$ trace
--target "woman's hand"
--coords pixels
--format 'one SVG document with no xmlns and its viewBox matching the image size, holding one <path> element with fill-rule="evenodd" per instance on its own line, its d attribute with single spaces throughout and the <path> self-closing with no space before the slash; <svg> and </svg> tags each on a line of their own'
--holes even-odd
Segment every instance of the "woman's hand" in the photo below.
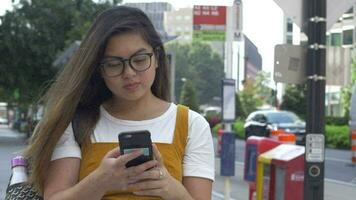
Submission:
<svg viewBox="0 0 356 200">
<path fill-rule="evenodd" d="M 158 163 L 157 167 L 153 168 L 142 173 L 134 177 L 130 178 L 130 183 L 128 189 L 131 191 L 136 191 L 133 193 L 137 195 L 152 196 L 159 196 L 165 199 L 172 200 L 179 199 L 183 199 L 187 200 L 191 198 L 189 194 L 182 184 L 169 174 L 169 173 L 165 167 L 160 153 L 157 147 L 153 143 L 153 150 L 154 156 Z"/>
<path fill-rule="evenodd" d="M 115 148 L 107 153 L 102 160 L 100 165 L 94 172 L 98 178 L 98 187 L 104 187 L 106 191 L 127 191 L 130 178 L 135 177 L 149 169 L 154 167 L 158 164 L 156 160 L 149 161 L 144 163 L 140 165 L 127 168 L 125 166 L 126 163 L 142 154 L 142 152 L 138 150 L 127 154 L 121 155 L 118 148 Z"/>
</svg>

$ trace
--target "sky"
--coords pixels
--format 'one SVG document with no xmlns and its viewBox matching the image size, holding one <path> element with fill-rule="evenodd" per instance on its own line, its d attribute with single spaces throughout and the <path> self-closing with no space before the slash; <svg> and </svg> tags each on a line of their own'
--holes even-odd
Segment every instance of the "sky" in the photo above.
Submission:
<svg viewBox="0 0 356 200">
<path fill-rule="evenodd" d="M 273 0 L 243 0 L 243 33 L 257 46 L 258 50 L 262 57 L 262 69 L 268 72 L 273 72 L 274 54 L 274 46 L 277 44 L 281 44 L 283 40 L 283 11 L 275 4 Z M 233 0 L 157 0 L 123 0 L 123 2 L 168 2 L 172 4 L 174 8 L 191 7 L 194 5 L 215 5 L 230 6 L 233 4 Z M 0 16 L 4 14 L 6 9 L 11 9 L 11 0 L 0 0 Z"/>
</svg>

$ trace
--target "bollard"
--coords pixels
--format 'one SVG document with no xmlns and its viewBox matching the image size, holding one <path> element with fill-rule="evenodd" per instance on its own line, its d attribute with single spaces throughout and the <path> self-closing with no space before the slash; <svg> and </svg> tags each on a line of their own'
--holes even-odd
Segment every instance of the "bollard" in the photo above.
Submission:
<svg viewBox="0 0 356 200">
<path fill-rule="evenodd" d="M 356 164 L 356 130 L 352 130 L 351 137 L 351 143 L 352 159 L 352 163 Z"/>
<path fill-rule="evenodd" d="M 217 156 L 220 156 L 221 154 L 222 138 L 222 134 L 223 136 L 224 131 L 221 127 L 219 130 L 218 128 L 217 135 Z"/>
<path fill-rule="evenodd" d="M 278 138 L 279 134 L 283 134 L 286 132 L 284 130 L 278 129 L 276 130 L 271 130 L 270 138 L 271 138 L 278 141 Z"/>
<path fill-rule="evenodd" d="M 278 136 L 278 141 L 282 142 L 280 143 L 291 144 L 296 144 L 296 136 L 293 134 L 284 133 L 280 133 Z"/>
</svg>

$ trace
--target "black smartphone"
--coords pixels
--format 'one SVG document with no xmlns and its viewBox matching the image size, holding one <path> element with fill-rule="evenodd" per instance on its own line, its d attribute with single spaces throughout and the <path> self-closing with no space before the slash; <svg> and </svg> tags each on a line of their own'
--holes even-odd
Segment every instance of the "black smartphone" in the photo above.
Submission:
<svg viewBox="0 0 356 200">
<path fill-rule="evenodd" d="M 149 131 L 145 130 L 142 130 L 138 131 L 122 132 L 118 135 L 119 141 L 120 151 L 121 155 L 129 153 L 135 150 L 142 150 L 143 154 L 136 158 L 126 163 L 126 167 L 136 166 L 153 159 L 152 143 L 151 139 L 151 135 Z"/>
</svg>

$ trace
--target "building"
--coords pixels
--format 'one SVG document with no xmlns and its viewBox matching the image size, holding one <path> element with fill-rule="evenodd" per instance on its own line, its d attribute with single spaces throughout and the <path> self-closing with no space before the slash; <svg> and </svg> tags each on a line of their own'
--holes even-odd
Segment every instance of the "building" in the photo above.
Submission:
<svg viewBox="0 0 356 200">
<path fill-rule="evenodd" d="M 168 11 L 164 13 L 164 28 L 168 35 L 173 35 L 178 36 L 175 41 L 182 42 L 191 42 L 193 38 L 193 12 L 192 8 L 187 7 L 189 8 L 183 8 L 176 10 Z"/>
<path fill-rule="evenodd" d="M 164 2 L 152 2 L 148 3 L 127 3 L 125 4 L 126 6 L 135 7 L 140 9 L 145 12 L 152 22 L 155 28 L 159 33 L 162 37 L 166 37 L 167 34 L 164 28 L 164 13 L 168 11 L 172 11 L 172 6 L 170 3 Z"/>
<path fill-rule="evenodd" d="M 244 59 L 245 63 L 244 78 L 245 80 L 250 79 L 255 79 L 256 76 L 258 72 L 262 70 L 262 58 L 258 51 L 257 47 L 254 44 L 247 36 L 244 36 L 245 45 L 244 46 L 244 52 L 245 54 Z"/>
<path fill-rule="evenodd" d="M 325 104 L 326 108 L 325 109 L 326 115 L 333 116 L 344 116 L 343 110 L 341 90 L 342 88 L 351 84 L 352 82 L 352 68 L 351 70 L 352 63 L 352 59 L 355 54 L 355 40 L 356 34 L 355 30 L 356 20 L 355 18 L 356 12 L 355 13 L 356 6 L 354 5 L 340 17 L 336 23 L 327 31 L 326 36 L 326 46 L 327 44 L 326 53 L 326 74 L 327 82 L 326 80 Z"/>
</svg>

